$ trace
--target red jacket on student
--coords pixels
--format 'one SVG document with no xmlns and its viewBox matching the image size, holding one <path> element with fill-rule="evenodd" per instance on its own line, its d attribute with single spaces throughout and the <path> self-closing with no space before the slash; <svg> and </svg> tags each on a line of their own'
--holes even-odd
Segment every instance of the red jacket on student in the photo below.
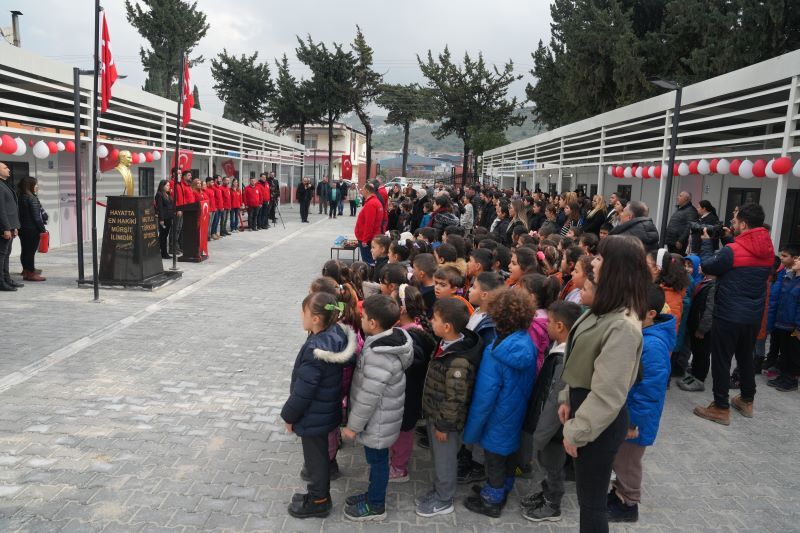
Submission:
<svg viewBox="0 0 800 533">
<path fill-rule="evenodd" d="M 256 208 L 261 206 L 262 202 L 261 198 L 261 194 L 257 185 L 253 186 L 248 185 L 244 190 L 243 194 L 244 198 L 244 203 L 246 207 L 251 208 Z"/>
<path fill-rule="evenodd" d="M 194 195 L 190 185 L 181 179 L 176 185 L 173 179 L 172 185 L 175 202 L 176 207 L 195 202 Z"/>
<path fill-rule="evenodd" d="M 224 210 L 224 194 L 222 190 L 224 188 L 220 185 L 215 184 L 213 189 L 215 196 L 215 203 L 218 210 Z"/>
<path fill-rule="evenodd" d="M 269 201 L 268 194 L 268 187 L 264 186 L 266 185 L 260 181 L 256 181 L 256 187 L 259 191 L 262 203 L 265 203 Z"/>
<path fill-rule="evenodd" d="M 242 193 L 240 189 L 236 188 L 231 190 L 231 209 L 240 209 L 242 206 Z"/>
<path fill-rule="evenodd" d="M 356 239 L 362 243 L 368 243 L 377 235 L 381 233 L 381 229 L 384 218 L 384 209 L 379 199 L 374 194 L 367 199 L 358 216 L 355 227 L 354 232 Z"/>
<path fill-rule="evenodd" d="M 213 185 L 206 187 L 203 191 L 205 196 L 209 203 L 209 212 L 217 212 L 216 196 Z"/>
<path fill-rule="evenodd" d="M 232 207 L 232 192 L 230 188 L 226 186 L 222 186 L 221 191 L 222 189 L 223 207 L 226 210 L 230 210 Z"/>
</svg>

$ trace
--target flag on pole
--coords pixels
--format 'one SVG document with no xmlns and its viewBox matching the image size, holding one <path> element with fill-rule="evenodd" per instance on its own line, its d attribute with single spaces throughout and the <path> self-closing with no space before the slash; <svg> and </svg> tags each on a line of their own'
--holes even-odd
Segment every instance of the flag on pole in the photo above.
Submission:
<svg viewBox="0 0 800 533">
<path fill-rule="evenodd" d="M 100 63 L 101 77 L 101 112 L 106 112 L 111 98 L 111 88 L 119 76 L 112 55 L 109 32 L 107 24 L 107 16 L 103 14 L 102 32 L 101 39 L 101 59 Z"/>
<path fill-rule="evenodd" d="M 183 102 L 182 117 L 182 127 L 186 127 L 191 119 L 191 110 L 194 104 L 194 98 L 190 81 L 190 75 L 188 61 L 185 61 L 182 101 Z"/>
</svg>

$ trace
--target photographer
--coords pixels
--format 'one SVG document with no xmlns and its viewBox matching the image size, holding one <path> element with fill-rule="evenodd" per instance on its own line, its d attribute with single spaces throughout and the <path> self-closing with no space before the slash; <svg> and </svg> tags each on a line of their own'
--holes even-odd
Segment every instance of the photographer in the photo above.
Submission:
<svg viewBox="0 0 800 533">
<path fill-rule="evenodd" d="M 706 228 L 714 251 L 718 249 L 722 234 L 723 224 L 719 219 L 716 210 L 708 200 L 700 200 L 698 210 L 699 219 L 689 224 L 689 239 L 687 253 L 699 254 L 701 250 L 701 235 Z"/>
</svg>

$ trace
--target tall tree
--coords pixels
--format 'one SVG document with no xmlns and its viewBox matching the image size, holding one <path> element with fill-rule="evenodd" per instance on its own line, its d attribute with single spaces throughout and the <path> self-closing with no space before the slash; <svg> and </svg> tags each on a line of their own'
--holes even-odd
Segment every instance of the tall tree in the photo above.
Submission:
<svg viewBox="0 0 800 533">
<path fill-rule="evenodd" d="M 376 100 L 377 104 L 389 112 L 384 122 L 402 127 L 404 135 L 402 154 L 402 175 L 406 175 L 408 160 L 410 125 L 416 121 L 422 119 L 432 119 L 436 112 L 432 107 L 430 90 L 421 88 L 418 84 L 388 84 L 382 86 L 379 94 Z"/>
<path fill-rule="evenodd" d="M 356 26 L 357 32 L 355 39 L 351 46 L 355 55 L 356 61 L 354 75 L 353 100 L 352 107 L 365 129 L 366 141 L 366 180 L 370 178 L 372 159 L 372 138 L 373 130 L 367 108 L 379 94 L 383 76 L 373 70 L 373 50 L 368 44 L 359 26 Z"/>
<path fill-rule="evenodd" d="M 333 161 L 333 123 L 340 118 L 342 114 L 352 110 L 354 79 L 356 60 L 352 52 L 346 52 L 340 44 L 333 43 L 333 48 L 329 49 L 324 43 L 314 43 L 309 35 L 305 42 L 298 37 L 299 46 L 296 50 L 298 59 L 308 67 L 312 73 L 310 88 L 312 96 L 312 101 L 316 102 L 321 115 L 327 123 L 328 129 L 328 174 L 332 179 Z"/>
<path fill-rule="evenodd" d="M 140 55 L 143 66 L 148 75 L 143 87 L 145 91 L 173 100 L 178 98 L 178 78 L 181 74 L 180 69 L 181 54 L 190 54 L 209 29 L 205 13 L 197 9 L 197 2 L 190 3 L 182 0 L 142 0 L 143 7 L 139 3 L 126 0 L 125 5 L 127 20 L 150 44 L 150 49 L 140 48 Z M 189 60 L 190 66 L 204 61 L 203 57 L 199 56 Z"/>
<path fill-rule="evenodd" d="M 195 84 L 192 91 L 193 95 L 193 102 L 194 100 L 193 108 L 196 109 L 201 110 L 199 91 L 197 85 Z"/>
<path fill-rule="evenodd" d="M 276 89 L 269 103 L 269 113 L 277 130 L 285 130 L 299 124 L 300 132 L 300 143 L 305 145 L 305 127 L 309 123 L 321 120 L 319 111 L 313 97 L 313 89 L 310 82 L 305 80 L 297 80 L 290 72 L 288 59 L 285 53 L 280 61 L 275 60 L 277 72 L 275 85 Z"/>
<path fill-rule="evenodd" d="M 521 77 L 514 74 L 513 64 L 510 60 L 502 69 L 487 66 L 480 52 L 475 61 L 466 52 L 461 66 L 452 60 L 450 50 L 446 47 L 436 60 L 431 52 L 429 51 L 425 62 L 417 55 L 418 62 L 431 90 L 432 103 L 437 116 L 442 121 L 433 134 L 440 139 L 451 133 L 455 134 L 463 141 L 463 177 L 468 176 L 470 152 L 473 148 L 473 136 L 477 130 L 492 132 L 504 131 L 509 125 L 521 125 L 526 117 L 514 112 L 519 108 L 516 97 L 509 99 L 508 92 L 510 85 Z"/>
<path fill-rule="evenodd" d="M 267 115 L 267 106 L 275 91 L 268 65 L 264 63 L 257 63 L 258 52 L 254 52 L 251 56 L 243 54 L 238 58 L 230 54 L 224 49 L 216 58 L 211 60 L 211 74 L 215 81 L 214 87 L 217 96 L 225 103 L 223 117 L 230 119 L 243 124 L 249 124 L 259 122 L 265 119 Z"/>
</svg>

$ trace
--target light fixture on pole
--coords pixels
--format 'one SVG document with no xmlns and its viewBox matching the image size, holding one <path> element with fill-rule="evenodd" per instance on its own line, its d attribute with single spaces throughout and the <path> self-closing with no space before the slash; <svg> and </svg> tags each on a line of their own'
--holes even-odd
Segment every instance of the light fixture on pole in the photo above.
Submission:
<svg viewBox="0 0 800 533">
<path fill-rule="evenodd" d="M 665 238 L 672 192 L 673 172 L 675 161 L 680 113 L 682 91 L 682 87 L 678 82 L 659 79 L 657 78 L 652 78 L 647 80 L 654 85 L 661 88 L 675 91 L 675 101 L 671 129 L 671 137 L 666 176 L 661 177 L 665 180 L 664 187 L 665 193 L 662 208 L 662 215 L 660 227 L 660 246 L 664 245 Z"/>
</svg>

